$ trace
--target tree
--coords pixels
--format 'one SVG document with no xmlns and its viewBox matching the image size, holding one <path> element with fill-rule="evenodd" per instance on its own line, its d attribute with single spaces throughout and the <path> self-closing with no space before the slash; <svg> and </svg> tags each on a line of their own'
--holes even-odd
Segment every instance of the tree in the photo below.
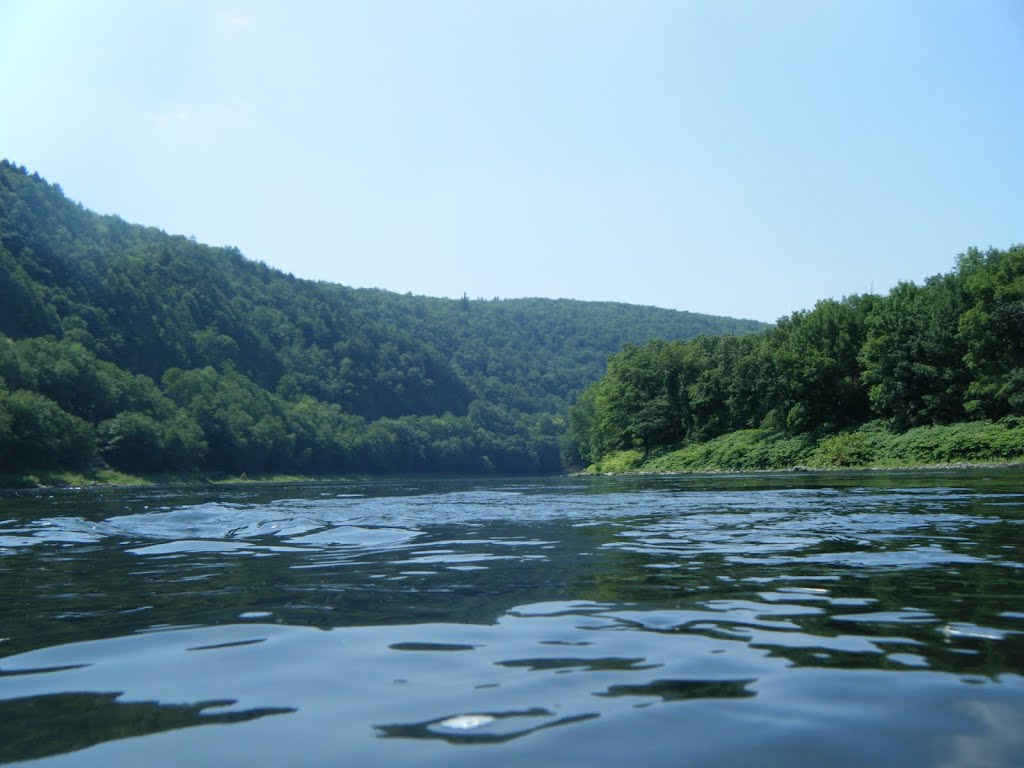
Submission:
<svg viewBox="0 0 1024 768">
<path fill-rule="evenodd" d="M 958 340 L 963 346 L 965 367 L 973 376 L 965 395 L 965 408 L 970 414 L 994 419 L 1009 415 L 1024 415 L 1024 245 L 1014 245 L 1005 252 L 992 249 L 983 254 L 976 249 L 970 250 L 958 260 L 958 274 L 962 278 L 970 306 L 960 318 Z"/>
<path fill-rule="evenodd" d="M 964 303 L 961 281 L 954 275 L 931 277 L 923 287 L 906 282 L 897 285 L 875 309 L 868 320 L 868 334 L 859 358 L 864 369 L 862 379 L 868 390 L 872 413 L 877 417 L 890 420 L 897 429 L 932 423 L 949 423 L 963 417 L 963 397 L 968 381 L 968 375 L 963 363 L 965 349 L 957 330 Z"/>
<path fill-rule="evenodd" d="M 820 301 L 810 312 L 799 312 L 781 320 L 768 334 L 775 380 L 772 395 L 775 407 L 785 414 L 785 431 L 795 434 L 818 431 L 833 432 L 866 421 L 869 413 L 868 395 L 861 378 L 861 368 L 858 357 L 867 335 L 867 320 L 875 305 L 874 296 L 854 296 L 841 301 L 831 300 Z"/>
<path fill-rule="evenodd" d="M 149 472 L 158 471 L 164 468 L 164 436 L 160 426 L 155 420 L 145 414 L 133 411 L 126 411 L 118 414 L 113 418 L 102 422 L 97 429 L 100 455 L 113 467 L 130 472 Z"/>
<path fill-rule="evenodd" d="M 50 399 L 36 393 L 24 390 L 13 391 L 6 399 L 5 408 L 9 416 L 9 437 L 6 454 L 7 466 L 13 469 L 49 469 L 70 468 L 81 469 L 86 467 L 96 458 L 96 443 L 93 428 L 89 423 L 66 412 Z"/>
</svg>

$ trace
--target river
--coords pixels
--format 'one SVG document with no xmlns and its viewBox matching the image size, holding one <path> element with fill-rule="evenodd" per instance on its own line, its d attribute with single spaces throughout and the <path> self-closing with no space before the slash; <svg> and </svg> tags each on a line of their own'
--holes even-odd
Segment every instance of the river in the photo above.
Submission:
<svg viewBox="0 0 1024 768">
<path fill-rule="evenodd" d="M 1008 766 L 1024 766 L 1024 473 L 1011 469 L 962 472 L 358 481 L 344 483 L 125 489 L 44 489 L 0 495 L 0 764 L 34 761 L 35 766 L 481 766 Z"/>
</svg>

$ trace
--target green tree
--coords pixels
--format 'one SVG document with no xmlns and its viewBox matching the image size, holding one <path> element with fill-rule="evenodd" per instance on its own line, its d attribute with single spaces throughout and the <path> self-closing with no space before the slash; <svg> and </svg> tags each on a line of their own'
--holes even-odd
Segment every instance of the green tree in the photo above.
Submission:
<svg viewBox="0 0 1024 768">
<path fill-rule="evenodd" d="M 868 321 L 868 334 L 860 355 L 863 371 L 862 381 L 867 386 L 872 412 L 875 416 L 890 420 L 897 429 L 932 423 L 948 423 L 963 417 L 963 397 L 968 381 L 968 373 L 963 363 L 965 349 L 957 332 L 960 316 L 965 307 L 961 281 L 954 275 L 931 277 L 923 287 L 908 282 L 897 285 L 872 313 Z"/>
<path fill-rule="evenodd" d="M 85 468 L 96 458 L 96 442 L 93 428 L 89 423 L 65 411 L 50 399 L 36 393 L 24 390 L 16 390 L 6 397 L 5 409 L 9 416 L 9 437 L 6 454 L 7 466 L 12 469 L 34 469 Z"/>
<path fill-rule="evenodd" d="M 164 435 L 160 425 L 153 419 L 145 414 L 133 411 L 125 411 L 100 424 L 97 431 L 100 455 L 113 467 L 130 472 L 149 472 L 158 471 L 164 468 Z"/>
<path fill-rule="evenodd" d="M 867 335 L 867 320 L 875 306 L 874 296 L 856 296 L 839 301 L 829 300 L 818 302 L 812 311 L 796 313 L 782 320 L 768 333 L 774 379 L 770 395 L 775 407 L 785 414 L 785 430 L 794 434 L 819 431 L 832 432 L 866 421 L 869 413 L 868 393 L 861 379 L 861 368 L 858 358 Z"/>
<path fill-rule="evenodd" d="M 596 401 L 597 384 L 583 391 L 569 410 L 569 424 L 560 446 L 562 465 L 572 468 L 583 468 L 598 460 L 602 454 L 600 441 L 596 433 L 597 427 Z"/>
<path fill-rule="evenodd" d="M 965 367 L 973 377 L 965 394 L 965 407 L 970 414 L 995 419 L 1008 415 L 1024 415 L 1024 245 L 1014 245 L 1006 251 L 991 249 L 983 254 L 976 249 L 969 250 L 958 262 L 958 273 L 963 280 L 970 305 L 960 318 L 958 339 L 963 345 Z"/>
<path fill-rule="evenodd" d="M 164 464 L 167 469 L 174 471 L 187 471 L 202 467 L 206 464 L 208 445 L 201 427 L 192 416 L 183 409 L 179 409 L 168 419 L 161 423 Z"/>
</svg>

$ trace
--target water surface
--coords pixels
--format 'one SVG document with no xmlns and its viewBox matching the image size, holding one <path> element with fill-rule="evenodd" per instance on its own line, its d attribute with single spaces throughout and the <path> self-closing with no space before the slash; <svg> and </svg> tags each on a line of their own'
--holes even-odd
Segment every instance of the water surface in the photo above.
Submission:
<svg viewBox="0 0 1024 768">
<path fill-rule="evenodd" d="M 1024 490 L 1019 469 L 985 472 L 357 482 L 335 484 L 24 492 L 0 496 L 0 764 L 36 760 L 36 765 L 479 765 L 485 759 L 498 765 L 807 766 L 1012 766 L 1024 764 Z"/>
</svg>

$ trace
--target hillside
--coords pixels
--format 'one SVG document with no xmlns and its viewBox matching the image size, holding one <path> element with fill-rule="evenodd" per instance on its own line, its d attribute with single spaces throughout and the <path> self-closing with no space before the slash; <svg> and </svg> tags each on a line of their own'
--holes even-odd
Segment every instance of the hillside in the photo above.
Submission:
<svg viewBox="0 0 1024 768">
<path fill-rule="evenodd" d="M 740 337 L 712 337 L 627 347 L 611 359 L 605 377 L 585 390 L 571 410 L 568 444 L 570 464 L 597 465 L 598 470 L 644 463 L 645 469 L 755 469 L 793 465 L 832 466 L 1024 459 L 1024 245 L 1004 249 L 970 250 L 960 256 L 952 272 L 929 278 L 923 285 L 901 283 L 884 296 L 866 295 L 819 302 L 812 310 L 794 313 L 764 332 Z"/>
<path fill-rule="evenodd" d="M 720 333 L 743 334 L 763 327 L 755 322 L 623 304 L 539 299 L 501 300 L 437 299 L 302 280 L 246 258 L 236 249 L 217 248 L 83 209 L 36 175 L 5 161 L 0 164 L 0 462 L 5 471 L 92 466 L 99 458 L 116 468 L 139 472 L 202 470 L 241 472 L 553 471 L 559 469 L 558 444 L 570 401 L 603 373 L 607 357 L 626 344 Z"/>
</svg>

